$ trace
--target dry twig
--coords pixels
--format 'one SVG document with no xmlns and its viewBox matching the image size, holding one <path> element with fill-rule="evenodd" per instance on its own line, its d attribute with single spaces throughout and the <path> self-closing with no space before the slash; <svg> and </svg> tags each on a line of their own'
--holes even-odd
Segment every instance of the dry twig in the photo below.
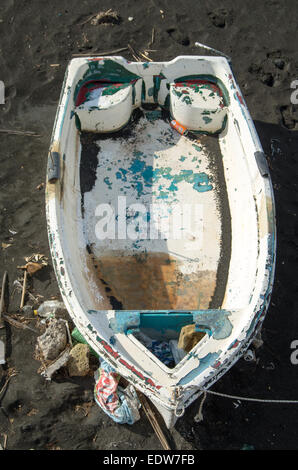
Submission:
<svg viewBox="0 0 298 470">
<path fill-rule="evenodd" d="M 16 370 L 12 368 L 9 368 L 7 372 L 7 376 L 4 384 L 1 390 L 0 391 L 0 398 L 1 398 L 5 391 L 8 385 L 8 384 L 12 377 L 16 376 L 17 374 Z"/>
<path fill-rule="evenodd" d="M 27 329 L 34 332 L 34 333 L 38 333 L 39 332 L 35 329 L 29 326 L 28 325 L 17 320 L 8 315 L 3 315 L 3 319 L 13 326 L 17 328 L 23 329 Z"/>
<path fill-rule="evenodd" d="M 123 47 L 113 50 L 101 52 L 92 53 L 88 53 L 72 54 L 72 57 L 89 57 L 87 56 L 94 57 L 98 57 L 114 55 L 115 54 L 128 50 L 128 47 Z"/>
<path fill-rule="evenodd" d="M 35 137 L 40 137 L 40 135 L 35 133 L 36 132 L 28 131 L 22 131 L 10 129 L 0 129 L 0 133 L 3 133 L 17 135 L 21 135 Z"/>
<path fill-rule="evenodd" d="M 119 24 L 121 20 L 121 19 L 117 12 L 112 10 L 113 9 L 110 9 L 104 12 L 102 11 L 92 15 L 88 17 L 85 21 L 84 21 L 79 25 L 84 25 L 90 21 L 92 25 L 105 24 L 105 25 L 110 24 Z"/>
</svg>

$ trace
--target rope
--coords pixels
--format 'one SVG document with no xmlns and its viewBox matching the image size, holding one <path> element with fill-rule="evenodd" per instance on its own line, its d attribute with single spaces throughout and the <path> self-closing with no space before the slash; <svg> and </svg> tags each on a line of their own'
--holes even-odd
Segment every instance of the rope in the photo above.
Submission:
<svg viewBox="0 0 298 470">
<path fill-rule="evenodd" d="M 269 403 L 290 404 L 298 404 L 298 400 L 280 400 L 262 399 L 238 396 L 226 394 L 213 391 L 204 389 L 200 390 L 209 394 L 226 398 L 231 398 L 229 399 L 248 401 L 254 402 Z"/>
<path fill-rule="evenodd" d="M 200 422 L 203 421 L 203 415 L 202 411 L 203 405 L 205 401 L 207 395 L 207 391 L 204 391 L 204 395 L 201 401 L 199 409 L 197 414 L 194 418 L 195 423 L 196 422 Z"/>
<path fill-rule="evenodd" d="M 174 411 L 175 416 L 178 418 L 182 417 L 184 415 L 185 411 L 185 408 L 183 403 L 182 406 L 179 412 L 178 411 L 180 404 L 179 402 L 178 402 Z"/>
</svg>

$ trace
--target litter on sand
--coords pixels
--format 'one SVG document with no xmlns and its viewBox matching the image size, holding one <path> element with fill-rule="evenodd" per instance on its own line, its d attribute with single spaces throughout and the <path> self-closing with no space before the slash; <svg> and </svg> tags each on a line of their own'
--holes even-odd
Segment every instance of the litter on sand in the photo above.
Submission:
<svg viewBox="0 0 298 470">
<path fill-rule="evenodd" d="M 41 372 L 41 375 L 45 377 L 47 381 L 48 380 L 51 380 L 54 373 L 62 367 L 66 365 L 69 359 L 70 350 L 67 347 L 60 355 L 60 356 Z"/>
<path fill-rule="evenodd" d="M 134 334 L 140 342 L 145 345 L 148 350 L 158 358 L 161 362 L 170 367 L 178 364 L 183 358 L 186 354 L 186 351 L 178 345 L 178 340 L 161 341 L 153 340 L 148 336 L 142 332 L 138 332 Z"/>
<path fill-rule="evenodd" d="M 104 412 L 118 424 L 132 424 L 141 418 L 138 410 L 140 405 L 137 395 L 133 386 L 131 385 L 126 388 L 125 389 L 118 385 L 120 377 L 115 370 L 107 362 L 102 361 L 99 369 L 95 373 L 95 378 L 94 397 L 96 402 Z"/>
<path fill-rule="evenodd" d="M 66 309 L 63 302 L 56 300 L 48 300 L 46 301 L 45 301 L 39 306 L 37 310 L 34 310 L 34 314 L 39 316 L 40 317 L 47 319 L 53 318 L 58 314 L 66 311 Z"/>
<path fill-rule="evenodd" d="M 22 295 L 21 299 L 20 308 L 21 309 L 24 307 L 25 299 L 27 284 L 27 278 L 28 274 L 31 276 L 35 274 L 36 272 L 40 270 L 48 264 L 47 259 L 43 254 L 41 254 L 37 253 L 25 258 L 26 264 L 22 266 L 18 266 L 18 269 L 22 269 L 24 270 L 24 274 L 22 290 Z"/>
<path fill-rule="evenodd" d="M 87 344 L 89 348 L 90 354 L 98 358 L 98 355 L 91 347 L 87 342 L 83 336 L 77 328 L 75 327 L 72 332 L 71 335 L 74 340 L 78 343 L 80 343 Z"/>
</svg>

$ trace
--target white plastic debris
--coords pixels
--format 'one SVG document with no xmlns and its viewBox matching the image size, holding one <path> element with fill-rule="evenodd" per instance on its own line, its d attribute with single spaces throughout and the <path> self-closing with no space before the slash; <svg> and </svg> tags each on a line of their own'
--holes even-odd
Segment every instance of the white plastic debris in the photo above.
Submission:
<svg viewBox="0 0 298 470">
<path fill-rule="evenodd" d="M 33 312 L 43 318 L 49 319 L 50 318 L 54 318 L 57 314 L 65 312 L 65 306 L 63 302 L 56 300 L 49 300 L 42 303 L 37 310 Z"/>
<path fill-rule="evenodd" d="M 256 361 L 256 357 L 254 351 L 250 349 L 248 349 L 245 353 L 243 357 L 245 361 L 249 362 Z"/>
<path fill-rule="evenodd" d="M 66 349 L 56 360 L 41 373 L 46 379 L 47 380 L 51 380 L 53 374 L 62 367 L 66 365 L 69 359 L 69 353 L 70 353 L 69 349 Z"/>
<path fill-rule="evenodd" d="M 5 345 L 3 341 L 1 339 L 0 341 L 0 364 L 5 364 L 6 360 L 5 362 Z"/>
</svg>

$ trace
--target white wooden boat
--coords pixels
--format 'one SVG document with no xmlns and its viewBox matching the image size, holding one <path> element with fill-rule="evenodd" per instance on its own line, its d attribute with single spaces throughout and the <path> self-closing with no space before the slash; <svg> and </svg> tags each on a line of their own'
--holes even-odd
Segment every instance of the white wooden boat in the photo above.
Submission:
<svg viewBox="0 0 298 470">
<path fill-rule="evenodd" d="M 252 120 L 227 60 L 223 57 L 181 56 L 169 62 L 130 62 L 121 57 L 75 58 L 69 62 L 58 108 L 49 152 L 46 199 L 48 231 L 53 263 L 63 299 L 75 324 L 95 351 L 156 405 L 169 428 L 189 404 L 223 375 L 244 352 L 260 328 L 270 301 L 275 265 L 275 217 L 273 192 L 267 163 Z M 202 333 L 190 351 L 184 351 L 175 364 L 165 364 L 147 344 L 144 338 L 175 343 L 186 324 Z"/>
</svg>

